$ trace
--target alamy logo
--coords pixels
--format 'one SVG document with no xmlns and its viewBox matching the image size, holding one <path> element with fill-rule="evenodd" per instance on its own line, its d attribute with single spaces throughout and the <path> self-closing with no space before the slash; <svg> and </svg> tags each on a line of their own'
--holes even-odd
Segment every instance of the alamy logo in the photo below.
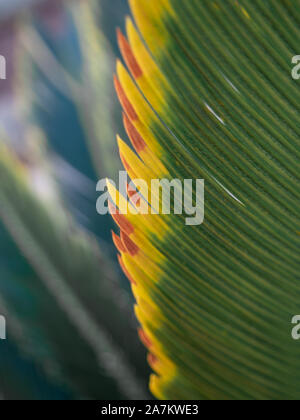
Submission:
<svg viewBox="0 0 300 420">
<path fill-rule="evenodd" d="M 147 181 L 143 179 L 134 179 L 128 182 L 127 171 L 119 171 L 119 188 L 117 189 L 114 181 L 103 179 L 98 182 L 97 187 L 97 191 L 102 192 L 101 196 L 98 198 L 96 207 L 98 214 L 103 215 L 109 213 L 113 214 L 117 212 L 120 214 L 151 214 L 155 215 L 159 214 L 168 215 L 172 214 L 190 216 L 185 218 L 185 224 L 189 226 L 194 226 L 202 224 L 204 220 L 204 179 L 185 179 L 182 181 L 178 179 L 152 179 Z M 114 208 L 109 209 L 108 201 L 110 201 L 118 207 L 118 209 Z M 129 196 L 129 201 L 125 198 Z"/>
<path fill-rule="evenodd" d="M 292 329 L 291 335 L 294 340 L 299 340 L 300 338 L 300 315 L 296 315 L 292 318 L 291 323 L 295 325 Z"/>
<path fill-rule="evenodd" d="M 6 78 L 6 60 L 4 56 L 0 55 L 0 80 L 5 80 Z"/>
<path fill-rule="evenodd" d="M 0 340 L 5 340 L 6 338 L 6 320 L 4 316 L 0 316 Z"/>
<path fill-rule="evenodd" d="M 299 80 L 300 78 L 300 55 L 296 55 L 292 57 L 292 64 L 295 64 L 291 72 L 292 78 L 295 80 Z"/>
</svg>

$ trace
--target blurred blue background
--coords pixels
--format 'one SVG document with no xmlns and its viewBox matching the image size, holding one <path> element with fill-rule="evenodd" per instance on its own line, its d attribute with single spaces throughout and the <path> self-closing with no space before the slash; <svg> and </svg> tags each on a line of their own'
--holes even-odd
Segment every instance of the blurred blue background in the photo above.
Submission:
<svg viewBox="0 0 300 420">
<path fill-rule="evenodd" d="M 113 76 L 116 56 L 119 56 L 115 33 L 117 25 L 123 29 L 124 17 L 129 11 L 125 0 L 0 0 L 0 52 L 7 60 L 7 80 L 0 82 L 0 127 L 1 131 L 0 186 L 0 314 L 5 315 L 7 322 L 7 340 L 0 340 L 0 399 L 123 399 L 150 398 L 147 389 L 148 370 L 145 351 L 137 337 L 137 325 L 133 312 L 133 300 L 128 282 L 117 264 L 116 254 L 111 238 L 112 221 L 110 216 L 98 216 L 95 209 L 97 179 L 108 176 L 117 179 L 120 163 L 115 138 L 116 132 L 125 137 L 121 122 L 121 112 L 113 87 Z"/>
</svg>

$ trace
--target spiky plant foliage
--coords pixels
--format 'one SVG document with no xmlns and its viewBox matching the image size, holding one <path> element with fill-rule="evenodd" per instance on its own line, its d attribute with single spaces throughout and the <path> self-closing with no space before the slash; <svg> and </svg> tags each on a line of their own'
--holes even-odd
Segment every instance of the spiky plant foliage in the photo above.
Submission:
<svg viewBox="0 0 300 420">
<path fill-rule="evenodd" d="M 285 1 L 161 0 L 151 1 L 129 0 L 139 33 L 129 17 L 127 21 L 127 38 L 118 32 L 119 45 L 131 76 L 119 61 L 117 66 L 116 89 L 124 111 L 124 124 L 137 154 L 119 140 L 120 155 L 131 179 L 205 179 L 205 222 L 200 226 L 186 226 L 183 215 L 124 215 L 119 212 L 113 216 L 121 231 L 121 237 L 115 237 L 121 264 L 130 279 L 137 302 L 136 313 L 142 327 L 141 336 L 149 351 L 149 362 L 154 371 L 149 386 L 156 397 L 164 399 L 300 399 L 300 373 L 299 343 L 291 339 L 291 317 L 299 311 L 300 287 L 299 164 L 300 160 L 299 123 L 299 88 L 291 76 L 291 57 L 297 53 L 300 37 L 300 10 L 298 2 Z M 112 197 L 116 193 L 109 184 Z M 120 207 L 121 196 L 115 202 Z"/>
</svg>

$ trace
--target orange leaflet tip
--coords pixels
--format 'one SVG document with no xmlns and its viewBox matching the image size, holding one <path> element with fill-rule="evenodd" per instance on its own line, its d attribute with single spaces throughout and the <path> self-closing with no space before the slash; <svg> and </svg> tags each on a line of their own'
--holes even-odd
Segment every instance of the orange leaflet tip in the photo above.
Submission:
<svg viewBox="0 0 300 420">
<path fill-rule="evenodd" d="M 151 341 L 142 328 L 139 328 L 138 330 L 138 334 L 141 341 L 143 343 L 145 347 L 150 348 L 152 347 L 152 343 Z"/>
<path fill-rule="evenodd" d="M 134 78 L 138 79 L 138 78 L 142 76 L 143 74 L 142 70 L 137 62 L 130 45 L 127 40 L 125 36 L 124 36 L 119 28 L 117 30 L 117 34 L 118 44 L 123 57 Z"/>
<path fill-rule="evenodd" d="M 109 211 L 117 225 L 119 226 L 120 230 L 127 234 L 129 236 L 133 233 L 134 229 L 134 228 L 131 224 L 127 219 L 125 215 L 120 214 L 113 204 L 111 205 L 110 200 L 109 203 Z"/>
<path fill-rule="evenodd" d="M 116 207 L 111 201 L 109 198 L 108 202 L 108 206 L 109 212 L 112 216 L 113 215 L 117 214 L 118 211 Z"/>
<path fill-rule="evenodd" d="M 126 249 L 122 242 L 121 238 L 117 235 L 116 235 L 114 231 L 112 231 L 112 236 L 113 242 L 115 246 L 119 252 L 124 253 L 126 252 Z"/>
<path fill-rule="evenodd" d="M 129 185 L 128 182 L 126 187 L 128 196 L 130 198 L 136 194 L 138 192 L 135 190 L 131 190 L 129 187 Z"/>
<path fill-rule="evenodd" d="M 134 206 L 140 206 L 141 202 L 141 198 L 137 196 L 140 195 L 136 189 L 129 189 L 131 188 L 127 182 L 127 194 L 130 199 L 134 197 L 134 200 L 131 200 Z"/>
<path fill-rule="evenodd" d="M 128 235 L 122 231 L 121 232 L 121 240 L 124 246 L 127 251 L 131 256 L 135 256 L 139 251 L 139 247 L 128 237 Z"/>
<path fill-rule="evenodd" d="M 132 121 L 137 121 L 138 117 L 132 105 L 128 99 L 121 84 L 116 76 L 114 76 L 114 85 L 120 102 L 124 110 L 128 116 Z"/>
<path fill-rule="evenodd" d="M 121 152 L 120 153 L 120 158 L 124 167 L 127 172 L 130 172 L 130 166 L 126 160 Z"/>
<path fill-rule="evenodd" d="M 135 282 L 130 274 L 126 268 L 124 264 L 120 255 L 118 255 L 118 259 L 120 266 L 122 269 L 125 275 L 132 284 L 136 285 L 136 282 Z"/>
<path fill-rule="evenodd" d="M 133 146 L 138 154 L 140 152 L 147 146 L 145 142 L 134 126 L 126 115 L 126 114 L 123 113 L 123 121 L 126 132 L 131 141 Z"/>
<path fill-rule="evenodd" d="M 148 362 L 151 368 L 154 368 L 158 361 L 157 357 L 151 353 L 149 353 L 147 357 Z"/>
</svg>

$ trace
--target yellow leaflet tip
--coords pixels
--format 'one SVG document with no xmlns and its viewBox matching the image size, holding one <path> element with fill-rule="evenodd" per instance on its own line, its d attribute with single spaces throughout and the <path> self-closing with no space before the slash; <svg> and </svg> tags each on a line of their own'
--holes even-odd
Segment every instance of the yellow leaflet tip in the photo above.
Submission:
<svg viewBox="0 0 300 420">
<path fill-rule="evenodd" d="M 127 158 L 129 151 L 131 151 L 131 150 L 123 140 L 118 136 L 117 135 L 117 140 L 120 156 L 122 162 L 126 171 L 129 172 L 131 172 L 130 168 L 130 164 L 129 166 L 126 156 Z"/>
<path fill-rule="evenodd" d="M 127 16 L 126 19 L 126 31 L 128 38 L 129 36 L 129 34 L 134 31 L 136 32 L 136 28 L 130 16 Z"/>
<path fill-rule="evenodd" d="M 128 152 L 128 148 L 131 151 L 130 147 L 129 147 L 123 139 L 118 135 L 117 136 L 117 141 L 120 153 L 123 155 L 126 155 Z"/>
<path fill-rule="evenodd" d="M 125 143 L 119 135 L 118 133 L 116 136 L 116 137 L 119 149 L 121 147 L 122 143 Z"/>
<path fill-rule="evenodd" d="M 126 30 L 127 32 L 127 28 L 131 26 L 135 26 L 134 25 L 133 23 L 130 15 L 126 15 L 125 21 L 126 25 Z"/>
<path fill-rule="evenodd" d="M 123 65 L 123 64 L 119 58 L 117 58 L 116 63 L 116 71 L 119 78 L 119 75 L 122 70 L 125 70 L 124 66 Z"/>
<path fill-rule="evenodd" d="M 105 180 L 108 192 L 110 196 L 110 197 L 115 205 L 117 204 L 115 198 L 114 200 L 115 194 L 115 188 L 113 184 L 109 178 L 105 178 Z"/>
<path fill-rule="evenodd" d="M 117 136 L 117 142 L 120 154 L 123 155 L 127 154 L 126 153 L 126 146 L 127 146 L 124 140 L 118 135 Z"/>
</svg>

